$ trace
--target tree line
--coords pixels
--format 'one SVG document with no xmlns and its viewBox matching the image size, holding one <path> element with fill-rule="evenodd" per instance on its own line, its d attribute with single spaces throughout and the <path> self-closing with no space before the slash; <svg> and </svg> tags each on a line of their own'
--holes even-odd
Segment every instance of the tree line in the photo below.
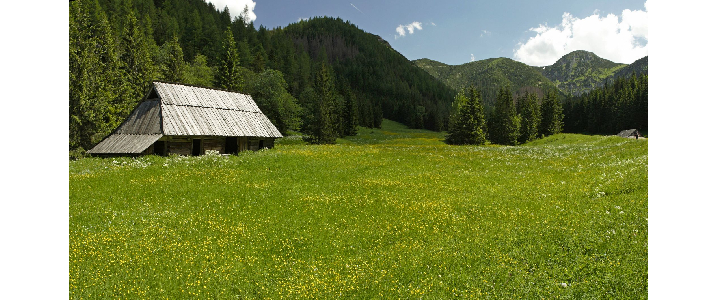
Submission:
<svg viewBox="0 0 718 300">
<path fill-rule="evenodd" d="M 562 105 L 566 115 L 565 126 L 565 132 L 591 134 L 616 134 L 622 130 L 629 129 L 647 130 L 648 126 L 648 74 L 637 75 L 633 73 L 629 78 L 619 77 L 611 83 L 580 96 L 568 98 Z"/>
<path fill-rule="evenodd" d="M 504 145 L 516 145 L 528 142 L 544 136 L 560 133 L 563 129 L 563 110 L 557 95 L 554 91 L 547 92 L 539 103 L 538 94 L 534 92 L 527 92 L 515 99 L 510 87 L 506 86 L 500 88 L 492 111 L 485 115 L 484 103 L 480 90 L 472 86 L 468 90 L 458 93 L 452 106 L 452 110 L 446 142 L 450 144 L 461 145 L 483 145 L 487 142 Z"/>
<path fill-rule="evenodd" d="M 515 145 L 525 143 L 546 136 L 563 132 L 590 134 L 615 134 L 626 129 L 646 130 L 648 126 L 648 74 L 634 74 L 628 78 L 618 77 L 611 83 L 580 96 L 568 97 L 561 101 L 554 91 L 542 92 L 544 95 L 540 102 L 537 91 L 528 91 L 516 98 L 509 87 L 502 87 L 499 91 L 492 111 L 485 113 L 481 92 L 474 87 L 457 94 L 453 103 L 446 142 L 450 144 L 467 144 L 482 145 L 488 142 L 505 145 Z"/>
<path fill-rule="evenodd" d="M 336 138 L 354 134 L 357 126 L 380 127 L 382 118 L 389 118 L 416 128 L 443 130 L 447 129 L 452 90 L 411 64 L 407 59 L 374 36 L 341 19 L 324 17 L 296 23 L 270 30 L 262 26 L 257 29 L 247 17 L 247 10 L 232 20 L 226 7 L 221 11 L 201 0 L 79 0 L 70 2 L 69 74 L 70 149 L 89 149 L 123 121 L 147 92 L 151 81 L 159 80 L 234 91 L 252 95 L 260 108 L 283 134 L 293 131 L 300 131 L 308 135 L 308 140 L 315 143 L 333 143 Z"/>
</svg>

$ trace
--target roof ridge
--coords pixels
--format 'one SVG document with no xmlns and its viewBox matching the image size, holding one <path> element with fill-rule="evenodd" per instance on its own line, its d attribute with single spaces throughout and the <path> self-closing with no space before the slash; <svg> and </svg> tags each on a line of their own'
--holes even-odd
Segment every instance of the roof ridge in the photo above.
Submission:
<svg viewBox="0 0 718 300">
<path fill-rule="evenodd" d="M 214 109 L 225 110 L 238 111 L 252 113 L 257 113 L 264 114 L 260 111 L 252 111 L 239 109 L 225 108 L 220 107 L 202 106 L 197 105 L 179 104 L 168 103 L 160 102 L 161 105 L 166 105 L 181 106 L 188 107 L 205 108 Z"/>
<path fill-rule="evenodd" d="M 195 85 L 176 82 L 165 81 L 159 80 L 153 80 L 152 83 L 160 83 L 178 85 L 197 88 L 202 88 L 212 90 L 222 91 L 227 92 L 234 93 L 251 96 L 251 95 L 239 92 L 240 91 L 234 91 L 221 88 L 210 87 Z"/>
</svg>

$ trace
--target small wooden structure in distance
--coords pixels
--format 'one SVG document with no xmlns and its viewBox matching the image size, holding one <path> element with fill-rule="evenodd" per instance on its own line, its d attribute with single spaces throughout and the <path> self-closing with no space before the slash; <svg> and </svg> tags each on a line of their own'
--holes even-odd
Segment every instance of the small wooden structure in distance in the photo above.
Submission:
<svg viewBox="0 0 718 300">
<path fill-rule="evenodd" d="M 641 133 L 636 129 L 630 129 L 628 130 L 624 130 L 617 134 L 618 136 L 628 138 L 633 138 L 637 139 L 640 137 L 642 137 Z"/>
<path fill-rule="evenodd" d="M 95 156 L 131 156 L 151 154 L 166 155 L 173 153 L 184 155 L 202 155 L 208 150 L 214 150 L 224 154 L 232 154 L 246 150 L 255 150 L 274 147 L 274 139 L 283 137 L 267 117 L 261 112 L 251 96 L 239 93 L 172 83 L 153 82 L 150 92 L 121 125 L 88 152 Z"/>
</svg>

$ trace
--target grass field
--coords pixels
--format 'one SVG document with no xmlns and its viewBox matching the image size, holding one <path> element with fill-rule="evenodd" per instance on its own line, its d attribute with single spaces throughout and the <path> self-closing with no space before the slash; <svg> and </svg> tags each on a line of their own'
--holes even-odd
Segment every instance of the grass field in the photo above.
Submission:
<svg viewBox="0 0 718 300">
<path fill-rule="evenodd" d="M 277 148 L 232 156 L 111 158 L 78 160 L 69 163 L 70 298 L 232 298 L 482 298 L 648 298 L 648 141 L 610 137 L 561 134 L 516 147 L 490 146 L 445 146 L 439 133 L 407 129 L 397 123 L 385 122 L 382 129 L 361 129 L 358 136 L 339 140 L 337 145 L 311 146 L 293 137 L 278 143 Z"/>
</svg>

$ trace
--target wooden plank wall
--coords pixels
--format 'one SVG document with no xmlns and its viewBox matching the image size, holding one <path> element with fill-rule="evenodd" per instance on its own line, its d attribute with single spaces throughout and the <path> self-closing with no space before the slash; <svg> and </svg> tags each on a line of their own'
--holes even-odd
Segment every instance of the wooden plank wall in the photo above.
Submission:
<svg viewBox="0 0 718 300">
<path fill-rule="evenodd" d="M 175 154 L 189 156 L 191 155 L 192 139 L 186 137 L 182 138 L 178 137 L 173 137 L 168 140 L 168 154 L 174 153 Z"/>
<path fill-rule="evenodd" d="M 239 145 L 238 146 L 238 151 L 247 151 L 248 149 L 248 138 L 246 137 L 239 137 L 238 140 Z"/>
<path fill-rule="evenodd" d="M 222 154 L 225 154 L 225 144 L 226 138 L 224 137 L 213 137 L 211 138 L 203 138 L 203 149 L 202 153 L 206 153 L 206 151 L 213 150 L 215 150 Z"/>
<path fill-rule="evenodd" d="M 167 141 L 167 154 L 175 153 L 174 154 L 190 156 L 192 152 L 192 139 L 202 139 L 202 154 L 209 150 L 216 150 L 225 155 L 226 146 L 225 148 L 226 137 L 189 137 L 184 136 L 180 137 L 166 137 L 161 140 Z M 245 137 L 237 137 L 238 147 L 238 152 L 250 150 L 255 151 L 259 150 L 259 143 L 262 139 L 264 148 L 273 148 L 275 139 L 271 138 Z M 151 146 L 142 154 L 153 154 L 153 147 Z"/>
</svg>

